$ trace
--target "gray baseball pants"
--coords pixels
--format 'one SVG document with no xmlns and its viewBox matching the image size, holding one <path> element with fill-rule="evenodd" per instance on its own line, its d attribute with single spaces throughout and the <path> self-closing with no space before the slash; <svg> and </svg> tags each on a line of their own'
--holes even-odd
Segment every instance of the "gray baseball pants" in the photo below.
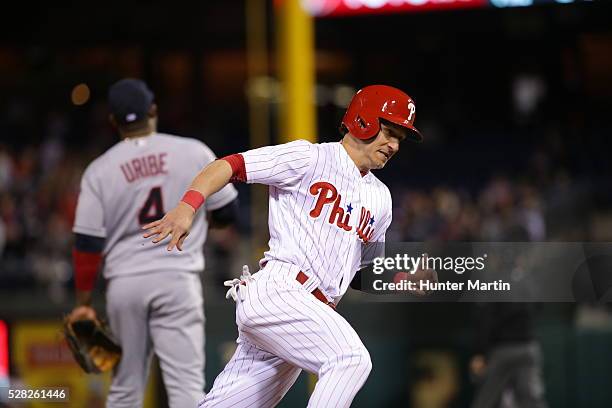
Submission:
<svg viewBox="0 0 612 408">
<path fill-rule="evenodd" d="M 112 331 L 122 347 L 122 358 L 115 370 L 106 404 L 107 408 L 133 408 L 142 406 L 144 393 L 153 353 L 158 357 L 168 397 L 169 407 L 174 408 L 196 407 L 204 391 L 204 321 L 203 300 L 201 282 L 198 274 L 186 272 L 163 272 L 124 276 L 110 279 L 107 289 L 107 314 Z"/>
</svg>

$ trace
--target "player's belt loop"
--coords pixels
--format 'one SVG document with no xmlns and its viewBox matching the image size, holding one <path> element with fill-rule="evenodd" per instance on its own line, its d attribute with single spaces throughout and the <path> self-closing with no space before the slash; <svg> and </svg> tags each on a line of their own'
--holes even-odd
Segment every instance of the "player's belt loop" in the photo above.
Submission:
<svg viewBox="0 0 612 408">
<path fill-rule="evenodd" d="M 335 309 L 335 304 L 329 300 L 321 290 L 317 287 L 318 283 L 316 277 L 309 277 L 301 271 L 296 275 L 296 280 L 302 284 L 307 291 L 311 293 L 319 300 L 329 306 L 333 309 Z"/>
</svg>

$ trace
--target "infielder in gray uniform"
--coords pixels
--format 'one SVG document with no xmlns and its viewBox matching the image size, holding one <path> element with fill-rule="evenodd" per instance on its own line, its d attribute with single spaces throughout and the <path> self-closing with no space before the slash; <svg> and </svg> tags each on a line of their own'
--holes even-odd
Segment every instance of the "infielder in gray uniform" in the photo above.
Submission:
<svg viewBox="0 0 612 408">
<path fill-rule="evenodd" d="M 77 303 L 69 319 L 95 318 L 95 310 L 90 306 L 97 271 L 104 260 L 103 274 L 107 282 L 106 305 L 109 323 L 123 350 L 122 358 L 115 371 L 106 404 L 108 408 L 141 407 L 152 354 L 156 354 L 159 360 L 171 408 L 195 407 L 204 390 L 204 318 L 201 282 L 198 273 L 204 269 L 203 247 L 208 226 L 206 214 L 198 214 L 192 229 L 193 238 L 182 247 L 182 251 L 169 253 L 162 247 L 145 243 L 141 236 L 141 226 L 161 218 L 167 209 L 176 206 L 195 173 L 217 158 L 212 151 L 198 140 L 156 133 L 157 110 L 153 94 L 141 80 L 125 79 L 114 84 L 109 90 L 110 120 L 117 128 L 122 140 L 90 164 L 83 175 L 73 231 L 75 235 L 74 260 Z M 237 191 L 228 185 L 207 200 L 206 207 L 214 224 L 227 224 L 235 218 Z"/>
</svg>

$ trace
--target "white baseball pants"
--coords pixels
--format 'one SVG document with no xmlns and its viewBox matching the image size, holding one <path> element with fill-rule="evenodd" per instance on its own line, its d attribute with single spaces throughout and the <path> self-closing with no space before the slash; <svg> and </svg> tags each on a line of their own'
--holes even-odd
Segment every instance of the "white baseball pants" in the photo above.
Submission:
<svg viewBox="0 0 612 408">
<path fill-rule="evenodd" d="M 279 402 L 296 380 L 302 369 L 318 375 L 318 381 L 309 401 L 308 407 L 348 407 L 372 370 L 370 356 L 356 332 L 342 316 L 309 293 L 295 278 L 299 271 L 290 264 L 270 261 L 263 270 L 253 275 L 254 280 L 239 288 L 243 299 L 237 301 L 236 317 L 239 333 L 237 350 L 215 382 L 211 390 L 200 404 L 200 408 L 245 407 L 273 407 Z"/>
</svg>

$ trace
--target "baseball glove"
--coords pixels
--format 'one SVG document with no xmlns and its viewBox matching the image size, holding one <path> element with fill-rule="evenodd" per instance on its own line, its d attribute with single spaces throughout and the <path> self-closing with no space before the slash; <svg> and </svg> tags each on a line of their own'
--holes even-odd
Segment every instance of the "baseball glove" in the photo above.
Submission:
<svg viewBox="0 0 612 408">
<path fill-rule="evenodd" d="M 86 373 L 101 373 L 113 369 L 120 359 L 122 351 L 120 347 L 112 336 L 107 326 L 98 320 L 77 320 L 71 323 L 67 317 L 63 325 L 63 331 L 68 345 L 76 361 Z"/>
</svg>

